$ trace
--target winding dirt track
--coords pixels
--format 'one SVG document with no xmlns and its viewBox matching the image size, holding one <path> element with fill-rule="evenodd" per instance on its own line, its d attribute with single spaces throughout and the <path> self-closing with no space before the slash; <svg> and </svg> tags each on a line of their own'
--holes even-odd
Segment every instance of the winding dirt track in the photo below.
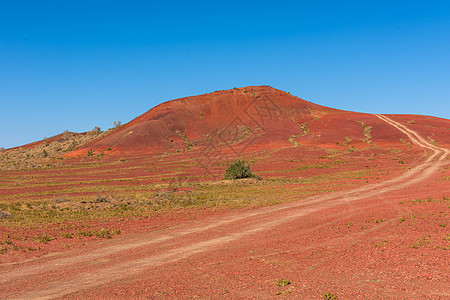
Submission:
<svg viewBox="0 0 450 300">
<path fill-rule="evenodd" d="M 65 296 L 75 292 L 94 289 L 99 286 L 124 280 L 146 272 L 156 267 L 182 260 L 196 254 L 207 255 L 208 251 L 224 248 L 227 243 L 235 242 L 323 209 L 381 195 L 393 191 L 400 190 L 424 180 L 434 174 L 439 168 L 449 162 L 444 162 L 450 151 L 433 145 L 428 142 L 418 134 L 405 126 L 383 115 L 375 115 L 406 135 L 412 142 L 424 149 L 426 159 L 397 178 L 380 183 L 368 185 L 348 191 L 316 196 L 294 202 L 256 209 L 248 212 L 204 220 L 194 224 L 182 225 L 158 231 L 138 235 L 122 236 L 100 244 L 99 248 L 87 252 L 73 251 L 19 264 L 0 265 L 0 298 L 17 299 L 45 299 Z"/>
</svg>

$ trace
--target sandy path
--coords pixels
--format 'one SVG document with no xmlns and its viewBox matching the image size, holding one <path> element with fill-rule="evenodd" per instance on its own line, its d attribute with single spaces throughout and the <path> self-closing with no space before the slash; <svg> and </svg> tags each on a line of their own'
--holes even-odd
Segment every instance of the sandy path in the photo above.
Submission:
<svg viewBox="0 0 450 300">
<path fill-rule="evenodd" d="M 449 163 L 445 161 L 450 151 L 431 144 L 411 129 L 383 115 L 375 115 L 408 136 L 411 141 L 424 149 L 426 159 L 397 178 L 380 183 L 368 185 L 353 190 L 312 197 L 295 202 L 257 209 L 243 213 L 205 220 L 195 224 L 183 225 L 155 232 L 131 236 L 122 236 L 103 244 L 100 248 L 83 253 L 69 252 L 53 257 L 47 257 L 17 265 L 0 265 L 0 297 L 20 299 L 45 299 L 64 296 L 79 291 L 92 289 L 101 285 L 122 280 L 144 272 L 149 269 L 178 261 L 191 256 L 223 247 L 228 243 L 240 240 L 263 231 L 286 223 L 323 209 L 363 199 L 375 197 L 413 185 L 431 176 L 442 166 Z"/>
</svg>

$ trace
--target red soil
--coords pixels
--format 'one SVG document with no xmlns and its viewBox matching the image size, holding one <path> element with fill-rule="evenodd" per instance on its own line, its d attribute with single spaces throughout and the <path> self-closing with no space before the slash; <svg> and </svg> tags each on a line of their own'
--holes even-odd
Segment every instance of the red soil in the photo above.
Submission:
<svg viewBox="0 0 450 300">
<path fill-rule="evenodd" d="M 85 245 L 77 245 L 71 250 L 13 264 L 0 264 L 0 298 L 39 298 L 56 297 L 79 298 L 228 298 L 233 299 L 294 298 L 321 298 L 323 293 L 332 292 L 342 299 L 391 298 L 395 299 L 414 298 L 448 299 L 449 265 L 449 211 L 448 194 L 450 187 L 447 179 L 450 174 L 448 167 L 450 151 L 444 147 L 449 141 L 444 129 L 448 128 L 449 120 L 414 116 L 415 124 L 407 123 L 409 116 L 377 116 L 336 111 L 301 102 L 303 106 L 296 110 L 293 103 L 290 116 L 300 123 L 319 117 L 308 123 L 309 134 L 295 138 L 303 146 L 293 147 L 287 138 L 304 133 L 295 122 L 284 116 L 272 122 L 269 117 L 263 134 L 248 143 L 226 143 L 223 147 L 228 154 L 249 153 L 260 156 L 254 171 L 276 171 L 294 167 L 300 151 L 313 153 L 309 157 L 327 155 L 324 145 L 338 149 L 346 149 L 352 146 L 356 149 L 369 148 L 363 151 L 348 152 L 340 157 L 345 168 L 358 168 L 365 164 L 388 169 L 389 173 L 362 186 L 273 206 L 235 211 L 226 210 L 212 211 L 188 210 L 177 219 L 177 212 L 171 212 L 167 219 L 128 220 L 120 225 L 126 233 L 111 240 Z M 173 101 L 138 118 L 104 139 L 87 146 L 98 150 L 113 144 L 115 153 L 128 154 L 126 162 L 120 167 L 130 167 L 124 172 L 132 179 L 144 175 L 144 168 L 132 169 L 144 159 L 137 154 L 145 149 L 165 149 L 165 134 L 178 130 L 201 146 L 203 128 L 214 131 L 220 120 L 208 124 L 210 111 L 196 110 L 195 104 L 186 116 L 204 113 L 205 126 L 181 131 L 179 119 L 166 119 L 178 102 Z M 252 94 L 252 87 L 246 93 L 241 90 L 226 91 L 199 97 L 199 103 L 229 94 L 230 107 L 226 118 L 230 119 L 234 108 Z M 168 164 L 176 165 L 205 153 L 199 148 L 177 155 L 162 157 L 156 169 Z M 372 148 L 365 142 L 362 127 L 358 121 L 373 127 L 371 134 Z M 298 98 L 273 90 L 274 94 L 283 98 L 287 107 Z M 166 130 L 153 141 L 144 134 L 156 129 Z M 114 174 L 108 174 L 109 166 L 97 168 L 101 175 L 113 178 Z M 203 172 L 195 163 L 186 173 L 191 175 Z M 279 278 L 287 278 L 291 283 L 284 287 L 277 287 Z M 66 175 L 51 170 L 41 171 L 52 176 L 67 176 L 67 168 Z M 328 168 L 308 170 L 320 174 L 334 171 Z M 131 131 L 143 133 L 132 138 L 125 135 Z M 391 158 L 406 160 L 408 170 L 401 164 Z M 284 176 L 302 176 L 301 169 Z M 395 155 L 383 156 L 390 147 Z M 174 127 L 163 127 L 171 121 Z M 322 159 L 316 158 L 312 163 L 320 163 Z M 431 121 L 436 127 L 426 127 Z M 249 124 L 250 117 L 241 124 Z M 128 147 L 128 142 L 133 142 L 134 147 Z M 148 160 L 157 162 L 157 156 Z M 271 176 L 283 176 L 278 172 Z"/>
</svg>

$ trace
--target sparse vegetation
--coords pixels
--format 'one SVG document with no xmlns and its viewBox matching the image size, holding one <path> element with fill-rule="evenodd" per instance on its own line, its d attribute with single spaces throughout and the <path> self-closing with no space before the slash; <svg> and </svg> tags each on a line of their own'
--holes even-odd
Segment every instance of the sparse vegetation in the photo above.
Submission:
<svg viewBox="0 0 450 300">
<path fill-rule="evenodd" d="M 300 143 L 299 142 L 295 140 L 298 136 L 296 135 L 291 135 L 288 139 L 288 140 L 293 146 L 294 147 L 299 147 L 300 145 Z"/>
<path fill-rule="evenodd" d="M 411 146 L 410 142 L 406 142 L 402 137 L 400 140 L 401 143 L 409 147 L 410 148 L 412 148 L 412 144 Z"/>
<path fill-rule="evenodd" d="M 309 122 L 315 121 L 316 120 L 320 118 L 316 116 L 315 115 L 313 119 L 300 124 L 300 123 L 293 118 L 291 116 L 291 120 L 295 123 L 298 124 L 300 129 L 302 132 L 302 134 L 297 135 L 293 135 L 294 139 L 298 137 L 308 135 L 310 132 L 307 126 Z"/>
<path fill-rule="evenodd" d="M 73 238 L 74 236 L 75 235 L 71 232 L 61 232 L 60 235 L 62 238 Z"/>
<path fill-rule="evenodd" d="M 7 219 L 10 215 L 10 214 L 1 210 L 0 211 L 0 219 Z"/>
<path fill-rule="evenodd" d="M 434 145 L 439 147 L 439 143 L 434 140 L 433 138 L 434 134 L 431 134 L 433 135 L 427 137 L 430 143 Z"/>
<path fill-rule="evenodd" d="M 365 138 L 362 140 L 366 143 L 370 145 L 372 145 L 372 140 L 371 142 L 372 135 L 371 137 L 372 126 L 367 126 L 369 125 L 364 124 L 364 122 L 358 121 L 360 123 L 363 130 L 363 134 Z"/>
<path fill-rule="evenodd" d="M 431 243 L 431 241 L 426 238 L 428 237 L 423 237 L 422 239 L 413 244 L 412 243 L 412 248 L 417 249 Z"/>
<path fill-rule="evenodd" d="M 22 147 L 0 151 L 0 170 L 37 169 L 35 168 L 54 167 L 63 166 L 63 159 L 56 163 L 55 159 L 61 159 L 61 155 L 71 151 L 73 151 L 92 140 L 100 136 L 107 135 L 110 131 L 102 132 L 98 126 L 84 134 L 79 134 L 67 131 L 67 130 L 51 139 L 44 138 L 42 142 L 35 145 L 35 146 L 27 148 Z"/>
<path fill-rule="evenodd" d="M 190 150 L 192 149 L 194 145 L 193 143 L 185 134 L 178 130 L 173 131 L 181 138 L 182 138 L 185 144 L 185 150 Z"/>
<path fill-rule="evenodd" d="M 345 140 L 342 144 L 342 145 L 347 146 L 348 146 L 348 144 L 353 140 L 347 136 L 345 136 L 344 139 Z"/>
<path fill-rule="evenodd" d="M 428 203 L 436 203 L 440 204 L 444 206 L 450 207 L 450 197 L 443 195 L 442 198 L 438 198 L 436 199 L 429 197 L 426 199 L 418 199 L 410 201 L 409 200 L 410 206 L 418 205 L 422 204 L 425 205 Z"/>
</svg>

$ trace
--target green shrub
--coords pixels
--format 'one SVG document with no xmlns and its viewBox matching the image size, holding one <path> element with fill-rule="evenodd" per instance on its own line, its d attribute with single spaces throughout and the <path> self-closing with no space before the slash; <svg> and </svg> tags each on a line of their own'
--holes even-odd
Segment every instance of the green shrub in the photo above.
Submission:
<svg viewBox="0 0 450 300">
<path fill-rule="evenodd" d="M 330 300 L 337 299 L 337 296 L 335 294 L 328 292 L 327 292 L 323 294 L 323 299 Z"/>
<path fill-rule="evenodd" d="M 54 240 L 57 238 L 47 235 L 44 235 L 36 237 L 36 241 L 41 243 L 46 244 L 50 241 Z"/>
<path fill-rule="evenodd" d="M 246 161 L 240 159 L 236 159 L 232 164 L 230 164 L 226 170 L 225 174 L 223 179 L 228 180 L 232 180 L 246 178 L 251 178 L 262 179 L 257 175 L 252 173 L 250 167 L 250 165 L 245 162 Z"/>
<path fill-rule="evenodd" d="M 290 281 L 286 279 L 282 278 L 277 281 L 277 285 L 280 287 L 286 286 L 290 284 Z"/>
</svg>

